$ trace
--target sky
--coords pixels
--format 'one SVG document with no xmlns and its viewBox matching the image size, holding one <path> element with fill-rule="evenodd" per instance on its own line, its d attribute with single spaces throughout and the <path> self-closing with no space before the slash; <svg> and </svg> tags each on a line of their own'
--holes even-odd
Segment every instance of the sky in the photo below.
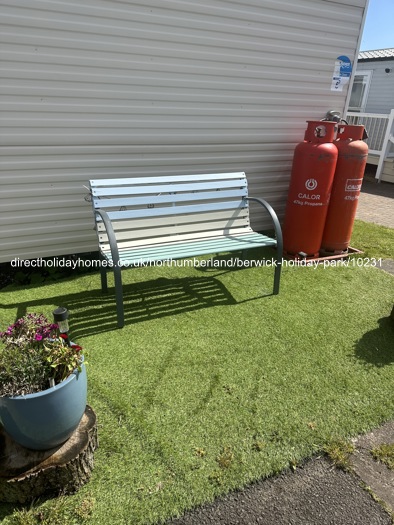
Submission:
<svg viewBox="0 0 394 525">
<path fill-rule="evenodd" d="M 394 0 L 369 0 L 369 5 L 362 37 L 360 51 L 374 50 L 388 48 L 394 48 Z"/>
</svg>

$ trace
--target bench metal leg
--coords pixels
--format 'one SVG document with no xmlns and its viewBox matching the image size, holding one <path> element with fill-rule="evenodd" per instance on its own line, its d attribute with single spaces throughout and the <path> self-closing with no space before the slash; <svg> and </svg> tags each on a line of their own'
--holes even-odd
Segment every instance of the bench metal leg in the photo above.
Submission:
<svg viewBox="0 0 394 525">
<path fill-rule="evenodd" d="M 274 287 L 273 294 L 276 295 L 279 293 L 280 281 L 283 257 L 283 238 L 282 233 L 279 227 L 277 228 L 276 235 L 277 244 L 276 251 L 276 263 L 274 277 Z"/>
<path fill-rule="evenodd" d="M 279 294 L 280 283 L 280 279 L 282 262 L 281 260 L 277 260 L 277 265 L 275 268 L 274 279 L 274 283 L 273 294 L 275 295 Z"/>
<path fill-rule="evenodd" d="M 107 293 L 108 289 L 107 278 L 107 274 L 106 261 L 104 257 L 100 256 L 100 267 L 101 285 L 102 291 L 103 293 Z"/>
<path fill-rule="evenodd" d="M 124 326 L 124 315 L 123 296 L 122 283 L 121 272 L 121 268 L 119 265 L 115 265 L 114 268 L 115 290 L 116 298 L 117 317 L 118 323 L 118 327 L 121 328 Z"/>
</svg>

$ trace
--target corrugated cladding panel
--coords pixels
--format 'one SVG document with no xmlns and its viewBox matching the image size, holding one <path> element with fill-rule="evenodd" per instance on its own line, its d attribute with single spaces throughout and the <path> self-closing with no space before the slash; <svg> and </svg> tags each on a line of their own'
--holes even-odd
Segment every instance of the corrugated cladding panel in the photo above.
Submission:
<svg viewBox="0 0 394 525">
<path fill-rule="evenodd" d="M 313 0 L 180 1 L 176 0 L 147 0 L 142 3 L 128 1 L 86 0 L 82 3 L 57 0 L 0 0 L 2 28 L 1 33 L 3 58 L 1 77 L 2 136 L 1 195 L 1 261 L 82 252 L 96 249 L 91 208 L 83 199 L 87 192 L 83 187 L 90 178 L 139 175 L 241 171 L 247 172 L 251 194 L 265 197 L 283 217 L 294 147 L 302 139 L 307 119 L 321 119 L 328 109 L 344 110 L 347 87 L 341 92 L 330 91 L 335 59 L 342 54 L 354 59 L 366 0 L 341 1 Z M 259 230 L 270 226 L 257 207 L 252 209 L 253 226 Z"/>
</svg>

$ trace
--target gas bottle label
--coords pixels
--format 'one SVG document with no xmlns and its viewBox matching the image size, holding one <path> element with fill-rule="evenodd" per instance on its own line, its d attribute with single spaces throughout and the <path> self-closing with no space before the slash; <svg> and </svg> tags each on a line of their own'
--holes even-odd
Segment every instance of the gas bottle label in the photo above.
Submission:
<svg viewBox="0 0 394 525">
<path fill-rule="evenodd" d="M 345 191 L 350 191 L 357 192 L 361 190 L 362 183 L 362 179 L 348 179 L 346 180 Z"/>
<path fill-rule="evenodd" d="M 320 199 L 320 195 L 316 194 L 306 194 L 301 192 L 298 194 L 298 198 L 301 199 L 314 200 L 318 200 Z"/>
<path fill-rule="evenodd" d="M 299 192 L 297 196 L 298 198 L 293 201 L 293 203 L 302 206 L 306 205 L 307 206 L 321 206 L 324 204 L 321 202 L 315 202 L 321 200 L 321 194 L 310 193 L 317 188 L 318 184 L 317 180 L 313 178 L 308 178 L 304 185 L 308 193 Z"/>
<path fill-rule="evenodd" d="M 311 206 L 316 207 L 323 206 L 323 202 L 320 201 L 321 196 L 317 194 L 307 194 L 299 193 L 297 197 L 299 198 L 294 200 L 293 199 L 293 203 L 300 206 Z"/>
<path fill-rule="evenodd" d="M 305 185 L 306 189 L 312 191 L 316 189 L 318 184 L 316 180 L 317 179 L 309 178 L 305 183 Z"/>
</svg>

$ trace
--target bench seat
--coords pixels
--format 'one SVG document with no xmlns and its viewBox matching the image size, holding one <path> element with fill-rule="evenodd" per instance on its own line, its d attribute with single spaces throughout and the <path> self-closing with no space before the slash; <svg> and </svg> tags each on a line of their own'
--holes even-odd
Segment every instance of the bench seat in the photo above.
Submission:
<svg viewBox="0 0 394 525">
<path fill-rule="evenodd" d="M 276 258 L 273 294 L 279 293 L 279 285 L 283 247 L 281 227 L 275 212 L 265 200 L 248 195 L 246 174 L 242 172 L 231 173 L 124 178 L 90 180 L 90 192 L 98 238 L 100 255 L 114 271 L 118 327 L 124 326 L 124 316 L 121 268 L 212 254 L 247 250 L 260 247 L 276 247 Z M 253 231 L 249 219 L 249 201 L 254 201 L 263 207 L 271 217 L 275 234 L 274 238 Z M 101 266 L 102 289 L 107 292 L 106 264 Z"/>
<path fill-rule="evenodd" d="M 276 240 L 264 235 L 253 232 L 248 234 L 244 234 L 205 238 L 199 238 L 189 241 L 171 242 L 159 244 L 128 248 L 123 248 L 119 250 L 119 260 L 122 266 L 137 266 L 145 263 L 179 259 L 215 253 L 222 253 L 226 252 L 246 250 L 259 247 L 276 246 Z M 109 250 L 103 252 L 107 260 L 113 262 L 111 251 Z"/>
</svg>

